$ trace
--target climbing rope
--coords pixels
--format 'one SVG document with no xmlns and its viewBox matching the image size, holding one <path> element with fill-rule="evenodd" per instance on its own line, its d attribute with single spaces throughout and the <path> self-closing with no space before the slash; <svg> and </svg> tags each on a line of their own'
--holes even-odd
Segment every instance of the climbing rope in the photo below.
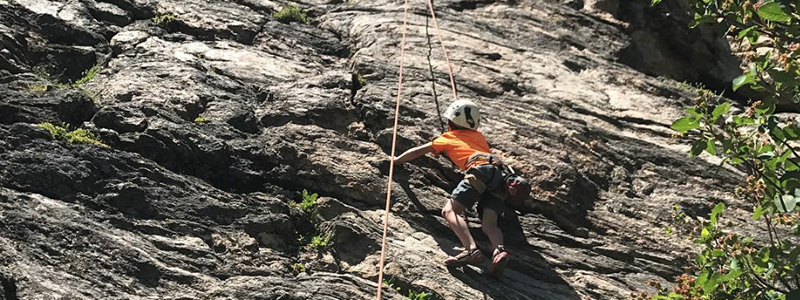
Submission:
<svg viewBox="0 0 800 300">
<path fill-rule="evenodd" d="M 401 103 L 403 82 L 403 69 L 405 49 L 405 41 L 407 25 L 408 7 L 408 0 L 404 0 L 404 14 L 401 39 L 399 66 L 398 86 L 397 90 L 395 114 L 392 139 L 391 156 L 386 196 L 382 239 L 378 281 L 377 300 L 381 300 L 381 295 L 383 282 L 386 241 L 391 203 L 391 199 L 395 153 L 400 104 Z M 433 5 L 432 0 L 427 0 L 428 5 L 432 18 L 434 26 L 444 54 L 448 69 L 454 100 L 458 100 L 457 92 L 451 65 L 449 59 L 436 18 Z M 438 109 L 438 101 L 437 103 L 437 111 Z"/>
<path fill-rule="evenodd" d="M 443 52 L 448 69 L 449 74 L 450 78 L 451 86 L 454 98 L 454 101 L 458 99 L 457 91 L 454 79 L 452 68 L 447 51 L 444 44 L 441 32 L 438 25 L 432 0 L 427 0 L 427 2 L 434 26 L 436 30 L 437 36 L 440 42 Z"/>
<path fill-rule="evenodd" d="M 388 180 L 384 222 L 383 225 L 383 234 L 382 239 L 380 260 L 378 281 L 377 300 L 381 300 L 381 296 L 383 280 L 386 243 L 386 238 L 387 234 L 390 208 L 392 187 L 395 152 L 400 103 L 402 94 L 403 72 L 405 40 L 407 24 L 408 0 L 404 0 L 404 17 L 402 29 L 401 46 L 400 52 L 398 86 L 397 90 L 396 103 L 392 142 L 391 153 L 391 157 Z"/>
</svg>

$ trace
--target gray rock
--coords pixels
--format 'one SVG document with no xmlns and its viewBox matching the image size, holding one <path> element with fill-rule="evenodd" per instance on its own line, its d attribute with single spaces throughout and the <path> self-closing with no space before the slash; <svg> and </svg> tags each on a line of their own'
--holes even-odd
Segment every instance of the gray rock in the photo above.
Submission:
<svg viewBox="0 0 800 300">
<path fill-rule="evenodd" d="M 16 0 L 0 6 L 0 218 L 0 295 L 24 299 L 40 297 L 94 299 L 121 298 L 254 299 L 367 299 L 375 296 L 398 69 L 401 4 L 395 1 L 315 1 L 296 4 L 314 19 L 311 24 L 277 22 L 272 14 L 287 3 L 248 0 L 226 1 L 197 0 L 33 1 Z M 634 292 L 648 291 L 647 278 L 666 283 L 679 274 L 695 245 L 679 236 L 662 234 L 676 204 L 691 217 L 707 217 L 709 199 L 730 203 L 729 216 L 744 216 L 749 212 L 731 194 L 738 171 L 718 168 L 710 157 L 688 160 L 686 142 L 672 139 L 669 126 L 693 98 L 666 78 L 710 78 L 708 71 L 727 76 L 725 59 L 711 60 L 727 49 L 704 30 L 699 34 L 683 31 L 683 25 L 635 3 L 590 2 L 618 20 L 578 10 L 584 2 L 441 1 L 436 8 L 461 96 L 478 102 L 485 117 L 481 129 L 498 155 L 533 182 L 532 199 L 506 212 L 500 222 L 512 263 L 501 280 L 494 280 L 471 268 L 447 270 L 440 262 L 461 248 L 439 212 L 461 176 L 445 158 L 430 155 L 395 168 L 386 250 L 386 273 L 402 291 L 385 288 L 386 299 L 402 299 L 409 290 L 429 292 L 436 299 L 622 299 Z M 403 93 L 396 152 L 433 140 L 441 131 L 440 112 L 450 101 L 449 80 L 437 40 L 422 5 L 414 6 L 407 38 Z M 66 123 L 96 131 L 109 148 L 56 140 L 36 122 Z M 303 211 L 292 206 L 304 189 L 321 194 L 314 212 Z M 492 253 L 475 210 L 466 216 L 481 250 Z M 96 64 L 103 70 L 79 89 L 65 86 Z M 330 247 L 316 251 L 298 241 L 332 233 Z M 758 234 L 758 230 L 732 217 L 731 230 Z M 156 25 L 152 18 L 170 13 L 177 18 L 169 25 Z M 668 39 L 664 33 L 672 31 L 692 37 L 681 42 Z M 687 60 L 673 51 L 697 54 Z"/>
</svg>

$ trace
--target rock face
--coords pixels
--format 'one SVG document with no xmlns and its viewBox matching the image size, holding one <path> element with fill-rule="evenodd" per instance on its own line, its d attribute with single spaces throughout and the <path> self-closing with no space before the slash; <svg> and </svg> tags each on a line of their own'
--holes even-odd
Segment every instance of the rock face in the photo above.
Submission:
<svg viewBox="0 0 800 300">
<path fill-rule="evenodd" d="M 145 0 L 83 1 L 0 0 L 0 265 L 0 299 L 370 299 L 375 294 L 380 246 L 403 8 L 399 1 L 314 1 L 298 3 L 314 21 L 282 23 L 272 14 L 288 3 L 262 0 Z M 445 42 L 452 60 L 460 95 L 480 103 L 485 120 L 481 129 L 498 155 L 534 182 L 533 199 L 500 219 L 513 263 L 501 279 L 492 279 L 472 269 L 448 270 L 439 262 L 457 251 L 458 242 L 439 214 L 443 202 L 461 178 L 445 158 L 428 156 L 397 168 L 389 227 L 386 274 L 402 292 L 425 291 L 437 299 L 624 299 L 632 292 L 647 291 L 647 278 L 666 282 L 680 273 L 693 246 L 679 235 L 665 235 L 676 207 L 692 218 L 709 214 L 709 202 L 725 201 L 735 214 L 749 208 L 730 199 L 735 171 L 717 168 L 713 159 L 687 159 L 685 142 L 672 139 L 669 125 L 691 101 L 692 93 L 679 89 L 674 81 L 649 76 L 617 62 L 637 38 L 637 33 L 574 9 L 575 5 L 533 0 L 511 1 L 442 0 L 436 3 Z M 441 132 L 439 113 L 452 101 L 443 57 L 422 3 L 412 1 L 408 32 L 405 79 L 397 151 L 430 141 Z M 62 123 L 92 129 L 109 148 L 56 140 L 36 122 Z M 310 215 L 294 205 L 303 189 L 321 194 L 316 212 Z M 303 244 L 318 231 L 332 234 L 329 249 L 318 251 Z M 480 245 L 488 254 L 488 242 L 473 211 L 467 218 Z M 97 64 L 100 72 L 86 83 L 76 83 Z M 387 288 L 386 299 L 404 299 L 402 294 Z"/>
</svg>

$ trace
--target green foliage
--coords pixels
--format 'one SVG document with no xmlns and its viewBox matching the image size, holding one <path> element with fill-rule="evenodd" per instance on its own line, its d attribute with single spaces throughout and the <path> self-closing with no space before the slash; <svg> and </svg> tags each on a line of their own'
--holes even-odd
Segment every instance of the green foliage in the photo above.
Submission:
<svg viewBox="0 0 800 300">
<path fill-rule="evenodd" d="M 412 289 L 408 289 L 408 292 L 405 297 L 412 300 L 429 300 L 432 298 L 432 294 L 428 294 L 425 292 L 418 292 Z M 402 289 L 396 285 L 396 280 L 393 275 L 391 278 L 383 280 L 383 285 L 388 288 L 395 290 L 402 295 Z"/>
<path fill-rule="evenodd" d="M 777 300 L 800 299 L 800 269 L 798 264 L 800 225 L 797 205 L 800 199 L 800 125 L 796 119 L 774 114 L 777 103 L 797 105 L 800 101 L 798 87 L 800 83 L 800 2 L 784 0 L 765 0 L 754 3 L 750 0 L 687 0 L 694 16 L 692 27 L 707 23 L 715 25 L 739 43 L 757 44 L 761 51 L 750 53 L 745 59 L 747 69 L 731 82 L 734 91 L 747 87 L 762 94 L 764 98 L 751 104 L 742 111 L 734 111 L 731 105 L 709 91 L 699 90 L 694 106 L 686 110 L 686 115 L 674 121 L 671 127 L 681 136 L 691 139 L 690 155 L 695 156 L 705 153 L 722 158 L 722 163 L 744 171 L 743 184 L 734 190 L 734 195 L 753 206 L 752 225 L 765 229 L 764 242 L 754 242 L 753 238 L 730 232 L 720 221 L 723 216 L 724 206 L 721 202 L 715 206 L 708 220 L 696 220 L 689 218 L 679 218 L 693 227 L 688 234 L 701 249 L 686 274 L 676 277 L 676 284 L 671 290 L 651 282 L 660 292 L 656 296 L 639 295 L 637 299 L 675 300 L 718 299 L 752 299 Z M 655 6 L 661 0 L 651 0 Z"/>
<path fill-rule="evenodd" d="M 313 19 L 307 15 L 305 10 L 301 10 L 299 7 L 290 4 L 285 6 L 279 11 L 273 13 L 273 17 L 277 20 L 284 23 L 299 22 L 299 23 L 310 24 Z"/>
<path fill-rule="evenodd" d="M 320 219 L 317 210 L 317 205 L 318 193 L 310 193 L 304 189 L 301 194 L 302 200 L 299 202 L 291 202 L 289 205 L 294 208 L 299 209 L 306 213 L 310 219 L 311 222 L 314 226 L 314 231 L 308 236 L 300 235 L 298 241 L 301 245 L 305 245 L 317 251 L 325 251 L 330 247 L 331 243 L 332 233 L 323 233 L 320 227 Z"/>
<path fill-rule="evenodd" d="M 70 83 L 64 83 L 60 82 L 53 76 L 48 73 L 44 68 L 40 67 L 35 67 L 33 70 L 34 73 L 52 85 L 59 89 L 80 88 L 80 86 L 94 79 L 100 70 L 101 69 L 100 65 L 96 65 L 91 68 L 87 70 L 82 73 L 82 78 L 74 82 Z M 30 87 L 33 92 L 35 86 L 40 92 L 44 87 L 44 91 L 49 89 L 47 85 L 32 85 Z M 97 98 L 95 97 L 89 97 L 92 98 Z"/>
<path fill-rule="evenodd" d="M 366 78 L 362 77 L 364 76 L 358 75 L 358 77 L 357 78 L 360 85 L 361 86 L 366 86 L 367 82 Z"/>
<path fill-rule="evenodd" d="M 706 90 L 705 85 L 702 83 L 693 83 L 685 81 L 681 82 L 679 82 L 676 86 L 680 89 L 686 91 L 694 92 L 698 90 Z"/>
<path fill-rule="evenodd" d="M 165 14 L 159 14 L 155 16 L 152 20 L 156 25 L 166 28 L 171 26 L 175 24 L 178 20 L 177 16 L 173 14 L 169 13 Z"/>
<path fill-rule="evenodd" d="M 300 263 L 295 263 L 290 266 L 290 271 L 291 269 L 292 273 L 296 275 L 301 273 L 306 272 L 306 267 L 304 264 Z"/>
<path fill-rule="evenodd" d="M 316 193 L 311 194 L 306 190 L 304 189 L 301 195 L 303 199 L 299 202 L 294 202 L 290 203 L 290 206 L 300 209 L 305 212 L 308 213 L 314 217 L 316 217 L 316 202 L 318 198 L 318 194 Z"/>
<path fill-rule="evenodd" d="M 329 234 L 320 234 L 312 237 L 310 242 L 308 246 L 318 251 L 323 251 L 327 249 L 329 245 L 332 236 L 329 232 Z"/>
<path fill-rule="evenodd" d="M 199 116 L 194 119 L 194 123 L 198 124 L 199 125 L 204 124 L 208 122 L 208 120 L 201 116 Z"/>
<path fill-rule="evenodd" d="M 73 87 L 77 87 L 89 82 L 90 81 L 95 78 L 100 69 L 100 65 L 96 65 L 84 72 L 82 78 L 72 84 Z"/>
<path fill-rule="evenodd" d="M 49 89 L 48 85 L 40 84 L 32 84 L 28 85 L 28 87 L 31 92 L 39 93 L 43 92 L 47 92 Z"/>
<path fill-rule="evenodd" d="M 427 294 L 426 292 L 418 292 L 411 290 L 410 289 L 406 297 L 407 298 L 413 300 L 430 300 L 432 296 L 431 294 Z"/>
<path fill-rule="evenodd" d="M 50 123 L 41 123 L 36 125 L 49 131 L 52 136 L 57 139 L 66 141 L 70 143 L 85 144 L 89 144 L 106 148 L 110 147 L 109 146 L 101 142 L 98 137 L 88 130 L 84 129 L 77 129 L 70 131 L 66 126 L 57 126 Z"/>
<path fill-rule="evenodd" d="M 316 200 L 318 199 L 318 195 L 317 193 L 309 194 L 307 190 L 304 189 L 302 193 L 302 201 L 299 206 L 302 210 L 310 213 L 311 212 L 316 208 Z"/>
<path fill-rule="evenodd" d="M 734 194 L 754 207 L 753 222 L 763 222 L 768 234 L 769 244 L 754 243 L 753 239 L 729 232 L 719 222 L 725 207 L 721 202 L 715 206 L 707 221 L 688 220 L 694 223 L 694 230 L 690 234 L 701 248 L 692 265 L 689 273 L 677 278 L 676 286 L 671 291 L 662 288 L 660 294 L 651 299 L 788 299 L 786 295 L 800 287 L 797 258 L 800 251 L 796 242 L 800 231 L 800 217 L 796 210 L 800 197 L 800 160 L 796 142 L 800 140 L 800 127 L 794 120 L 774 115 L 774 103 L 756 102 L 742 112 L 733 112 L 731 104 L 721 101 L 721 97 L 707 91 L 699 91 L 694 106 L 686 110 L 686 115 L 673 123 L 671 128 L 693 140 L 690 155 L 697 156 L 704 152 L 723 158 L 723 163 L 738 167 L 745 172 L 744 185 L 737 188 Z"/>
</svg>

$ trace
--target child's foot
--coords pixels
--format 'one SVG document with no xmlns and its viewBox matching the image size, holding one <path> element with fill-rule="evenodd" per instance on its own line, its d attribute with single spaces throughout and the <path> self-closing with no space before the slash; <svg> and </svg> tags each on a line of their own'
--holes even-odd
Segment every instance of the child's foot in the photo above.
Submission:
<svg viewBox="0 0 800 300">
<path fill-rule="evenodd" d="M 484 262 L 485 258 L 481 251 L 478 249 L 471 250 L 465 250 L 457 255 L 446 259 L 445 264 L 450 267 L 462 267 L 468 264 L 475 265 L 479 265 Z"/>
<path fill-rule="evenodd" d="M 499 244 L 498 249 L 494 250 L 493 256 L 492 263 L 488 270 L 490 275 L 497 276 L 501 276 L 509 260 L 509 254 L 505 250 L 503 246 Z"/>
</svg>

